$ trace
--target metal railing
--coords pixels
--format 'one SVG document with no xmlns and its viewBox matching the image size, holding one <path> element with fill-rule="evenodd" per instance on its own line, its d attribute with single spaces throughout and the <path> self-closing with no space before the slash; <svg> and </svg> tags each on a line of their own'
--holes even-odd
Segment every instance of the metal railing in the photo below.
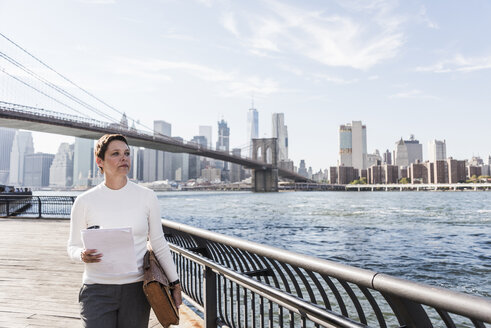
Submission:
<svg viewBox="0 0 491 328">
<path fill-rule="evenodd" d="M 21 195 L 0 195 L 0 217 L 8 217 L 12 216 L 23 217 L 29 217 L 40 218 L 44 217 L 55 218 L 68 218 L 70 215 L 71 208 L 76 197 L 68 196 L 43 196 Z"/>
<path fill-rule="evenodd" d="M 172 250 L 186 297 L 196 308 L 204 314 L 206 327 L 370 327 L 484 327 L 491 322 L 491 300 L 397 278 L 383 274 L 235 238 L 162 219 L 164 232 Z M 65 196 L 0 196 L 0 216 L 10 216 L 68 218 L 75 197 Z"/>
<path fill-rule="evenodd" d="M 172 250 L 186 297 L 194 306 L 204 314 L 206 327 L 226 326 L 231 327 L 416 327 L 486 327 L 485 323 L 491 323 L 491 299 L 469 295 L 393 277 L 383 274 L 255 243 L 162 219 L 164 232 Z"/>
</svg>

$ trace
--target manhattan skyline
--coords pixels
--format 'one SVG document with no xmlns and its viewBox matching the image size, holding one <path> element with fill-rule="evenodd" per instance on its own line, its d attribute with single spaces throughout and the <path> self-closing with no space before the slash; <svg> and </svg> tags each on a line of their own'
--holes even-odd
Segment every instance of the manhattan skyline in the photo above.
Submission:
<svg viewBox="0 0 491 328">
<path fill-rule="evenodd" d="M 383 1 L 371 2 L 343 1 L 313 2 L 306 4 L 290 1 L 252 1 L 247 3 L 223 1 L 149 1 L 145 6 L 115 1 L 38 1 L 0 1 L 0 31 L 65 75 L 128 115 L 152 127 L 153 119 L 172 123 L 173 135 L 189 140 L 198 133 L 199 125 L 213 126 L 213 139 L 217 137 L 217 122 L 223 118 L 230 126 L 230 149 L 247 144 L 247 114 L 252 97 L 259 116 L 259 137 L 271 137 L 271 118 L 273 113 L 284 113 L 288 128 L 289 156 L 298 167 L 301 158 L 316 170 L 336 165 L 339 154 L 338 126 L 358 119 L 367 126 L 367 152 L 393 150 L 396 141 L 414 134 L 423 145 L 423 158 L 427 159 L 427 143 L 434 139 L 447 141 L 447 156 L 466 160 L 477 154 L 485 159 L 490 153 L 491 132 L 487 125 L 491 118 L 491 98 L 486 90 L 490 82 L 491 53 L 486 32 L 490 29 L 491 4 L 484 1 L 439 3 Z M 34 132 L 35 151 L 55 153 L 60 137 L 42 138 Z"/>
</svg>

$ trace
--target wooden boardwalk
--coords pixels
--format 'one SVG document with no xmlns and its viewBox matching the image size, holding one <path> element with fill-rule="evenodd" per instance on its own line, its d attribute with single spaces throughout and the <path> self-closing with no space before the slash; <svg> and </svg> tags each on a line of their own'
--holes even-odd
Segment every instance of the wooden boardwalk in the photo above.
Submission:
<svg viewBox="0 0 491 328">
<path fill-rule="evenodd" d="M 83 265 L 79 263 L 73 263 L 68 257 L 66 250 L 66 244 L 69 232 L 69 220 L 5 219 L 0 219 L 0 328 L 35 327 L 67 328 L 74 327 L 81 327 L 79 316 L 78 294 L 81 284 Z M 184 306 L 181 309 L 181 325 L 174 327 L 203 327 L 202 320 L 188 308 Z M 152 314 L 149 327 L 162 327 Z"/>
</svg>

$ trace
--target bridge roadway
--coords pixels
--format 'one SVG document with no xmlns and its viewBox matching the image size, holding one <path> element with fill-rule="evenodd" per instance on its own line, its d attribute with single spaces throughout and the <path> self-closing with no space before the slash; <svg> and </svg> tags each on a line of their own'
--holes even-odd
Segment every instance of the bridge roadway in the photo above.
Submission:
<svg viewBox="0 0 491 328">
<path fill-rule="evenodd" d="M 84 118 L 72 115 L 51 111 L 39 108 L 14 104 L 0 101 L 0 126 L 19 129 L 50 133 L 97 140 L 102 135 L 108 133 L 120 133 L 125 135 L 130 145 L 176 153 L 186 153 L 238 164 L 250 169 L 261 170 L 271 169 L 272 165 L 264 162 L 232 155 L 224 151 L 213 150 L 195 143 L 185 143 L 168 136 L 151 134 L 132 129 L 125 129 L 117 124 L 112 124 Z M 305 177 L 285 169 L 278 168 L 278 176 L 293 180 L 297 182 L 304 182 L 308 181 Z"/>
</svg>

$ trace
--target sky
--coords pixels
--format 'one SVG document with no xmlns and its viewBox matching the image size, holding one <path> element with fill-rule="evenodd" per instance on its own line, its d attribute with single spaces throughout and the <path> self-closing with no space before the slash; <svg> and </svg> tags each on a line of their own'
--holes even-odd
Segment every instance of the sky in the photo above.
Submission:
<svg viewBox="0 0 491 328">
<path fill-rule="evenodd" d="M 478 155 L 486 159 L 491 153 L 491 46 L 489 32 L 491 28 L 491 1 L 446 1 L 357 1 L 353 0 L 293 1 L 163 0 L 159 1 L 63 0 L 38 1 L 0 0 L 0 32 L 73 81 L 129 117 L 151 128 L 153 120 L 164 120 L 172 124 L 172 134 L 188 140 L 197 135 L 199 125 L 213 125 L 213 142 L 217 141 L 217 121 L 223 118 L 230 126 L 230 147 L 245 147 L 247 114 L 252 102 L 259 113 L 259 137 L 271 137 L 272 113 L 284 112 L 289 138 L 289 156 L 298 167 L 301 158 L 316 171 L 337 164 L 339 145 L 339 125 L 360 120 L 366 125 L 368 152 L 393 150 L 395 142 L 412 134 L 424 145 L 423 159 L 427 159 L 426 146 L 431 139 L 447 140 L 447 155 L 459 159 L 467 159 Z M 16 82 L 0 72 L 1 96 L 16 103 L 49 107 L 16 86 Z M 55 153 L 60 142 L 68 139 L 64 137 L 34 133 L 35 151 Z M 11 51 L 4 39 L 0 44 L 0 51 Z M 58 81 L 68 89 L 73 88 L 65 82 Z M 0 68 L 7 66 L 0 57 Z"/>
</svg>

